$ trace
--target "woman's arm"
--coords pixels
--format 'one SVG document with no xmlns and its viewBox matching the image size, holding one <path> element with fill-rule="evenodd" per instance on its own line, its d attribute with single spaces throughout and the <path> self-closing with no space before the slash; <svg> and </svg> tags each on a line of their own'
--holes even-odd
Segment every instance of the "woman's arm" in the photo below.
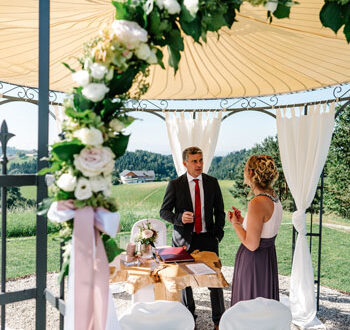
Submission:
<svg viewBox="0 0 350 330">
<path fill-rule="evenodd" d="M 260 198 L 254 198 L 248 205 L 248 209 L 247 230 L 244 229 L 239 218 L 238 220 L 234 213 L 230 212 L 228 215 L 228 219 L 232 224 L 238 237 L 244 246 L 251 251 L 255 251 L 259 247 L 262 229 L 264 221 L 265 209 L 263 202 Z"/>
</svg>

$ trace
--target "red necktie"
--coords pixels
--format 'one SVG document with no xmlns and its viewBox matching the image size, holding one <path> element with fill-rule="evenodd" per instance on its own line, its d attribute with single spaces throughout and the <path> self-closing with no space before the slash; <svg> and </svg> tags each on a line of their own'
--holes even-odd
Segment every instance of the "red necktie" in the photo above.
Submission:
<svg viewBox="0 0 350 330">
<path fill-rule="evenodd" d="M 199 186 L 199 182 L 198 184 L 199 179 L 193 179 L 193 180 L 195 183 L 195 225 L 195 231 L 197 234 L 201 233 L 202 229 L 202 225 L 201 206 L 200 191 Z"/>
</svg>

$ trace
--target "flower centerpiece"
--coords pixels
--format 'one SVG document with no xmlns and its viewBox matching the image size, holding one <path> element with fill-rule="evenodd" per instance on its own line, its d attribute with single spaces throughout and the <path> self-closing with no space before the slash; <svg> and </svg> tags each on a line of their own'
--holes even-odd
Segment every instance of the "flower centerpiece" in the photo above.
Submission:
<svg viewBox="0 0 350 330">
<path fill-rule="evenodd" d="M 155 246 L 154 244 L 158 236 L 158 232 L 152 228 L 151 222 L 147 221 L 138 226 L 139 230 L 139 232 L 135 238 L 135 243 L 138 243 L 138 251 L 141 256 L 145 258 L 150 258 L 152 255 L 152 247 L 156 247 Z"/>
</svg>

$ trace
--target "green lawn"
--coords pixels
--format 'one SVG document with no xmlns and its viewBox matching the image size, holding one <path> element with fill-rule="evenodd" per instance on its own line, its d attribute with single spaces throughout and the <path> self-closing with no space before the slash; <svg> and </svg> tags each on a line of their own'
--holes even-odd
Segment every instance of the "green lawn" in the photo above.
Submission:
<svg viewBox="0 0 350 330">
<path fill-rule="evenodd" d="M 117 235 L 117 241 L 124 244 L 128 241 L 129 233 L 133 223 L 140 219 L 149 218 L 159 218 L 159 209 L 167 186 L 166 182 L 149 183 L 114 186 L 112 195 L 117 198 L 121 215 L 122 233 Z M 350 250 L 350 233 L 324 227 L 323 226 L 321 272 L 321 284 L 350 293 L 350 283 L 348 273 L 350 266 L 350 261 L 347 257 Z M 17 277 L 34 273 L 35 267 L 35 237 L 8 239 L 8 257 L 7 274 L 9 278 Z M 279 267 L 279 274 L 290 275 L 291 267 L 291 253 L 292 235 L 291 214 L 285 211 L 282 225 L 276 243 Z M 220 255 L 224 265 L 233 266 L 235 256 L 239 243 L 230 223 L 225 225 L 225 236 L 220 245 Z M 13 232 L 19 226 L 35 228 L 35 219 L 34 210 L 9 214 L 8 226 Z M 53 240 L 53 235 L 49 235 L 48 244 L 48 271 L 57 271 L 59 266 L 58 260 L 59 250 L 58 243 Z M 233 205 L 244 211 L 246 207 L 232 197 L 228 189 L 232 186 L 232 181 L 220 181 L 226 211 Z M 314 238 L 312 250 L 314 269 L 317 270 L 317 239 Z M 171 225 L 168 223 L 168 243 L 170 243 L 171 231 Z M 317 232 L 318 226 L 314 223 L 313 229 Z M 50 224 L 51 231 L 55 232 L 55 228 Z M 345 223 L 338 217 L 338 223 Z"/>
</svg>

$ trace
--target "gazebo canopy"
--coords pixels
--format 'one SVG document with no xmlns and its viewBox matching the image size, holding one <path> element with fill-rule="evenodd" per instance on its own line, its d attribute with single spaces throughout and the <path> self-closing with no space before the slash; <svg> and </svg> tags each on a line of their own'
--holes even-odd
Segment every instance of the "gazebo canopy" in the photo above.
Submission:
<svg viewBox="0 0 350 330">
<path fill-rule="evenodd" d="M 174 70 L 169 66 L 164 70 L 154 65 L 151 70 L 149 91 L 142 98 L 147 99 L 180 99 L 227 98 L 285 93 L 318 88 L 348 82 L 350 75 L 350 57 L 349 46 L 342 34 L 336 35 L 330 30 L 323 27 L 318 19 L 323 0 L 301 0 L 299 5 L 292 6 L 290 19 L 274 19 L 270 25 L 266 18 L 266 10 L 244 3 L 231 30 L 226 28 L 221 31 L 219 39 L 214 33 L 209 36 L 207 44 L 200 45 L 185 36 L 185 50 L 182 54 L 179 71 L 174 78 Z M 66 61 L 73 67 L 78 68 L 77 58 L 82 54 L 83 43 L 96 36 L 101 27 L 112 22 L 115 9 L 109 0 L 51 0 L 50 90 L 69 92 L 72 86 L 71 73 L 61 64 Z M 2 0 L 0 4 L 0 81 L 26 86 L 38 87 L 38 1 Z"/>
</svg>

